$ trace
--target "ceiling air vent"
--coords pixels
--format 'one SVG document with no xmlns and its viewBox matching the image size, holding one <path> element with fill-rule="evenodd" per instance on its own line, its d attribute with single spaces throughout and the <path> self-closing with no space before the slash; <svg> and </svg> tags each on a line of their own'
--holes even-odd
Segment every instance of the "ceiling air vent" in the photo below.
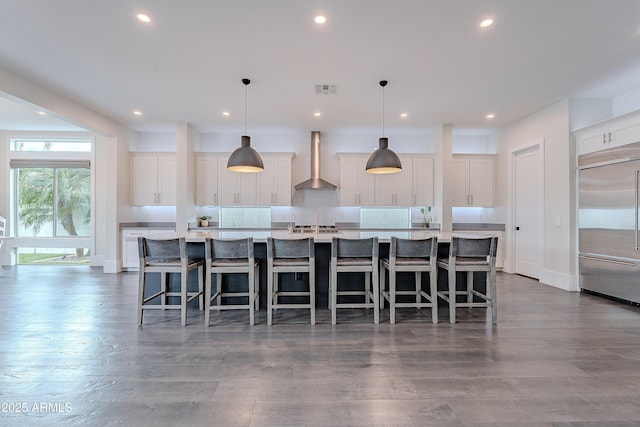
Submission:
<svg viewBox="0 0 640 427">
<path fill-rule="evenodd" d="M 319 95 L 335 95 L 336 93 L 337 85 L 333 84 L 316 84 L 315 87 L 315 93 Z"/>
</svg>

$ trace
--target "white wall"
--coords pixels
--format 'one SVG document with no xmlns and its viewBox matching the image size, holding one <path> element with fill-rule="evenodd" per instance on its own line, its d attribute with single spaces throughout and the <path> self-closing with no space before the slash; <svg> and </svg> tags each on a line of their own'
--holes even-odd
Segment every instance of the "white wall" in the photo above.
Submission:
<svg viewBox="0 0 640 427">
<path fill-rule="evenodd" d="M 507 220 L 509 205 L 511 201 L 507 191 L 509 150 L 541 138 L 545 143 L 544 198 L 544 241 L 543 268 L 541 273 L 540 282 L 568 290 L 577 290 L 575 234 L 575 153 L 570 135 L 569 101 L 565 100 L 524 118 L 502 129 L 497 136 L 499 151 L 498 165 L 496 179 L 497 205 L 501 218 Z M 513 237 L 511 230 L 506 229 L 507 249 L 505 253 L 506 262 L 513 263 L 511 251 Z M 513 272 L 513 266 L 508 266 L 505 262 L 505 270 Z M 557 217 L 560 221 L 560 226 L 554 225 Z"/>
<path fill-rule="evenodd" d="M 0 91 L 8 97 L 19 99 L 35 108 L 43 109 L 74 124 L 83 128 L 96 135 L 96 157 L 95 161 L 96 187 L 95 209 L 105 214 L 97 216 L 104 219 L 95 223 L 95 252 L 92 256 L 92 263 L 104 266 L 104 272 L 120 272 L 119 217 L 128 207 L 129 176 L 128 157 L 128 147 L 136 138 L 136 134 L 130 129 L 76 102 L 21 77 L 7 70 L 0 68 Z M 0 178 L 0 187 L 8 188 L 7 178 L 8 174 L 4 173 Z"/>
</svg>

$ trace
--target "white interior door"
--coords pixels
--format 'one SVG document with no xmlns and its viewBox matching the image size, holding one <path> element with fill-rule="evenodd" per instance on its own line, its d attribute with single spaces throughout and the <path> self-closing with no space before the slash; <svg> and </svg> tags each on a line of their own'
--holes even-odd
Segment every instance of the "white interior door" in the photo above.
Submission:
<svg viewBox="0 0 640 427">
<path fill-rule="evenodd" d="M 544 163 L 540 144 L 515 153 L 515 210 L 514 214 L 515 222 L 515 273 L 539 279 L 543 256 L 543 191 Z"/>
</svg>

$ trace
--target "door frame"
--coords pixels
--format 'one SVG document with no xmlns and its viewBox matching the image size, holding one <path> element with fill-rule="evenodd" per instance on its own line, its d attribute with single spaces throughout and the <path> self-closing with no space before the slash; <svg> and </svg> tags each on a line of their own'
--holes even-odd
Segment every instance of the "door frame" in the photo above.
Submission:
<svg viewBox="0 0 640 427">
<path fill-rule="evenodd" d="M 519 154 L 537 147 L 540 154 L 539 161 L 539 166 L 541 171 L 542 187 L 542 200 L 538 210 L 539 225 L 542 232 L 541 244 L 542 256 L 541 273 L 544 268 L 544 256 L 545 238 L 544 227 L 545 183 L 546 179 L 545 168 L 545 142 L 544 137 L 541 137 L 509 149 L 508 164 L 508 207 L 507 224 L 505 234 L 506 247 L 504 253 L 507 258 L 504 261 L 504 271 L 510 273 L 515 273 L 515 258 L 516 254 L 515 235 L 516 188 L 515 184 L 516 180 L 516 158 Z"/>
</svg>

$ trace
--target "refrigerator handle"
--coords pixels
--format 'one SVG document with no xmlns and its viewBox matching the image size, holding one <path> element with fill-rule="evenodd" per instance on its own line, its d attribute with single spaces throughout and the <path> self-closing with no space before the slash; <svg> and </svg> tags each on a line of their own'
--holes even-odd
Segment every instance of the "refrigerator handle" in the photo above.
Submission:
<svg viewBox="0 0 640 427">
<path fill-rule="evenodd" d="M 635 243 L 635 249 L 636 251 L 640 250 L 638 246 L 638 182 L 640 179 L 640 170 L 636 170 L 635 175 L 636 183 L 635 200 L 636 198 L 635 207 L 635 217 L 634 221 L 635 225 L 634 239 Z"/>
</svg>

